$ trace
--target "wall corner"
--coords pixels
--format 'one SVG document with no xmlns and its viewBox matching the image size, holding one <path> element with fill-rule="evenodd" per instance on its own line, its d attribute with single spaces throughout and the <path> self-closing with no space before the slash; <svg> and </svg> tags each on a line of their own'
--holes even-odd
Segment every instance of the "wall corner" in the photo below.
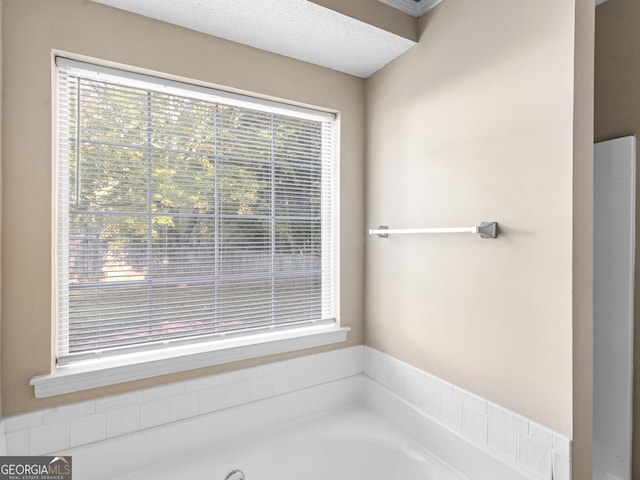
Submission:
<svg viewBox="0 0 640 480">
<path fill-rule="evenodd" d="M 573 217 L 572 264 L 573 292 L 572 305 L 573 339 L 572 365 L 573 395 L 573 480 L 592 480 L 593 406 L 593 201 L 594 52 L 595 48 L 595 6 L 593 0 L 575 0 L 575 34 L 573 133 Z"/>
</svg>

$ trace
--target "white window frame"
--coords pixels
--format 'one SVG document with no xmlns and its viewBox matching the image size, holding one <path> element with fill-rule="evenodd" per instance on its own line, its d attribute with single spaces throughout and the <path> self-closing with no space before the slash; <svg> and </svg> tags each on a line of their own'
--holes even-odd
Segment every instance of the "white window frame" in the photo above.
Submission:
<svg viewBox="0 0 640 480">
<path fill-rule="evenodd" d="M 337 318 L 335 324 L 322 324 L 261 331 L 253 334 L 231 335 L 192 343 L 176 341 L 151 350 L 133 351 L 118 355 L 91 358 L 56 366 L 52 373 L 33 377 L 30 383 L 34 386 L 36 398 L 41 398 L 200 368 L 337 343 L 346 341 L 349 327 L 340 327 Z M 189 88 L 194 95 L 206 95 L 210 98 L 212 89 L 194 85 L 91 64 L 98 76 L 125 76 L 132 82 L 160 82 L 166 91 Z M 256 97 L 256 102 L 268 109 L 275 111 L 307 111 L 298 107 Z M 323 273 L 328 271 L 337 278 L 338 256 L 336 251 L 334 259 L 323 257 Z M 338 189 L 334 187 L 334 199 L 329 208 L 336 209 L 332 217 L 337 224 Z M 226 92 L 220 92 L 227 98 L 233 98 L 239 103 L 246 103 L 246 97 Z M 87 63 L 64 59 L 65 65 L 86 69 Z M 54 194 L 57 198 L 57 178 L 53 178 Z M 57 234 L 57 219 L 54 217 L 54 239 Z M 333 229 L 337 246 L 338 230 L 336 224 Z M 339 282 L 333 281 L 333 288 L 337 288 Z M 331 240 L 323 236 L 323 243 Z M 323 278 L 322 289 L 327 288 Z M 54 272 L 54 285 L 58 285 Z"/>
</svg>

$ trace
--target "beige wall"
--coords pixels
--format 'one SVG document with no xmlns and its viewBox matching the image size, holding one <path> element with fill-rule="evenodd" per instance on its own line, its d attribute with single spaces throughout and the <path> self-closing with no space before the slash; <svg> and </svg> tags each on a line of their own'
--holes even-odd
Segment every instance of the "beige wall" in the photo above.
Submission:
<svg viewBox="0 0 640 480">
<path fill-rule="evenodd" d="M 573 263 L 573 299 L 572 303 L 573 345 L 573 421 L 572 432 L 573 442 L 572 459 L 574 480 L 592 480 L 593 394 L 593 173 L 594 109 L 594 54 L 595 10 L 593 0 L 576 0 L 575 12 L 574 83 L 573 110 Z"/>
<path fill-rule="evenodd" d="M 252 364 L 247 362 L 190 372 L 36 401 L 29 381 L 32 376 L 49 372 L 55 358 L 52 350 L 51 239 L 51 163 L 52 114 L 51 79 L 52 50 L 60 50 L 213 84 L 338 110 L 341 123 L 340 175 L 341 179 L 340 242 L 340 322 L 352 328 L 348 341 L 349 346 L 363 342 L 363 300 L 364 182 L 362 177 L 364 157 L 364 83 L 361 79 L 236 44 L 83 0 L 4 0 L 4 43 L 3 56 L 4 68 L 3 222 L 2 343 L 1 347 L 3 414 L 10 415 L 48 406 Z"/>
<path fill-rule="evenodd" d="M 574 303 L 572 291 L 574 254 L 578 272 L 590 273 L 589 244 L 573 244 L 573 234 L 586 231 L 591 204 L 587 201 L 573 227 L 574 182 L 589 181 L 582 168 L 574 173 L 574 148 L 579 163 L 592 142 L 591 129 L 576 125 L 578 140 L 574 140 L 574 65 L 576 7 L 589 33 L 587 2 L 571 0 L 541 0 L 537 2 L 446 0 L 419 21 L 420 44 L 370 78 L 366 84 L 367 128 L 367 226 L 384 224 L 394 227 L 465 226 L 496 220 L 501 227 L 498 240 L 483 240 L 471 235 L 414 236 L 367 239 L 366 265 L 366 343 L 572 437 L 573 421 L 573 312 L 578 308 L 589 325 L 588 277 Z M 587 101 L 584 111 L 589 111 L 588 85 L 583 86 L 575 101 Z M 579 71 L 588 70 L 588 55 L 594 47 L 586 45 Z M 588 199 L 589 193 L 580 192 L 575 200 Z"/>
<path fill-rule="evenodd" d="M 640 136 L 640 28 L 640 3 L 636 0 L 610 0 L 596 8 L 595 87 L 595 141 L 602 141 L 629 135 Z M 634 412 L 633 445 L 633 480 L 640 480 L 640 402 L 640 369 L 634 368 L 634 397 L 633 402 Z M 634 317 L 635 338 L 634 343 L 634 358 L 640 358 L 640 309 L 636 307 Z M 636 261 L 635 272 L 635 306 L 640 305 L 640 269 Z M 640 221 L 636 219 L 636 238 L 640 238 Z M 636 210 L 640 212 L 640 204 Z M 637 160 L 640 164 L 640 155 Z"/>
</svg>

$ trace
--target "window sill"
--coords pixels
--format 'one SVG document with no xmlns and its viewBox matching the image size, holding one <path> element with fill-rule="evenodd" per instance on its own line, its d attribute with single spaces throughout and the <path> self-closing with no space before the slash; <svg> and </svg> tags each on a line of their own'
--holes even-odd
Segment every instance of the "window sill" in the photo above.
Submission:
<svg viewBox="0 0 640 480">
<path fill-rule="evenodd" d="M 78 362 L 70 365 L 58 366 L 51 374 L 36 376 L 31 379 L 30 384 L 34 386 L 36 398 L 43 398 L 174 373 L 309 348 L 343 342 L 351 328 L 332 325 L 322 325 L 267 333 L 242 337 L 235 337 L 197 344 L 170 347 L 160 350 L 127 354 L 113 357 Z"/>
</svg>

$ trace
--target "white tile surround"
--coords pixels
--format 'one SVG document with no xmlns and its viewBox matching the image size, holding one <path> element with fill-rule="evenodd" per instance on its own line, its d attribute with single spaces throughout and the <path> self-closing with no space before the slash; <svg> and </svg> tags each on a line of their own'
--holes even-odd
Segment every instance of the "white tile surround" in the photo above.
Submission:
<svg viewBox="0 0 640 480">
<path fill-rule="evenodd" d="M 363 369 L 365 375 L 401 396 L 429 416 L 477 445 L 488 452 L 523 471 L 545 480 L 569 480 L 571 476 L 571 440 L 520 415 L 398 360 L 375 349 L 364 347 Z"/>
<path fill-rule="evenodd" d="M 4 433 L 4 420 L 0 419 L 0 456 L 4 456 L 7 455 L 6 446 L 5 436 Z"/>
<path fill-rule="evenodd" d="M 368 377 L 400 396 L 434 420 L 487 452 L 535 478 L 550 480 L 570 480 L 571 440 L 528 419 L 369 347 L 356 346 L 240 370 L 37 411 L 0 420 L 0 454 L 17 455 L 34 455 L 54 452 L 94 442 L 263 399 L 364 373 Z"/>
</svg>

